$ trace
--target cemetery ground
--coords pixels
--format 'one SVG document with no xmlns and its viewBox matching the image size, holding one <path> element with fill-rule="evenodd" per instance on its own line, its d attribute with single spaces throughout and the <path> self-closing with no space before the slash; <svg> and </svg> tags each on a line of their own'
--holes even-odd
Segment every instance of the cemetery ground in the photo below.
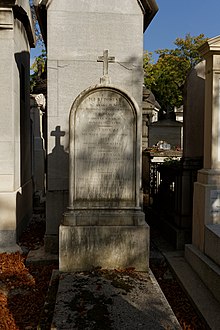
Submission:
<svg viewBox="0 0 220 330">
<path fill-rule="evenodd" d="M 45 220 L 44 213 L 41 212 L 33 215 L 33 219 L 20 241 L 20 245 L 25 253 L 0 254 L 0 330 L 13 330 L 50 329 L 54 309 L 57 286 L 58 281 L 55 275 L 54 281 L 50 283 L 52 271 L 58 268 L 58 263 L 54 262 L 48 263 L 26 264 L 26 258 L 29 250 L 39 249 L 44 243 Z M 152 228 L 151 251 L 150 266 L 161 288 L 176 316 L 182 328 L 186 330 L 199 329 L 197 330 L 209 329 L 202 317 L 197 312 L 180 285 L 165 259 L 160 252 L 156 244 L 160 235 L 158 231 Z M 131 269 L 110 271 L 96 269 L 95 271 L 112 279 L 112 283 L 120 284 L 121 288 L 126 292 L 129 288 L 119 281 L 118 278 L 125 275 L 133 279 L 137 276 L 135 271 Z M 100 316 L 93 316 L 96 323 L 95 329 L 111 329 L 111 321 L 107 316 L 106 309 L 107 303 L 100 300 L 98 303 L 99 307 L 95 314 Z M 82 326 L 86 317 L 85 310 L 78 310 L 79 316 L 79 329 L 89 329 Z M 50 282 L 49 299 L 47 295 L 49 284 Z M 78 309 L 76 301 L 76 311 Z M 56 270 L 52 273 L 56 274 Z M 45 299 L 47 304 L 45 306 Z"/>
</svg>

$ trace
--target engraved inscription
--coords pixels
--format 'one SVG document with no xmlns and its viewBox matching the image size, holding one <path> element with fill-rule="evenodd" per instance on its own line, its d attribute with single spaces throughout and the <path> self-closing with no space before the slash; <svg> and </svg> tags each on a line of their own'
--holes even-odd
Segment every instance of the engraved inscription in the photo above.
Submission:
<svg viewBox="0 0 220 330">
<path fill-rule="evenodd" d="M 135 161 L 135 157 L 134 148 L 136 136 L 136 118 L 132 107 L 127 99 L 119 93 L 107 89 L 100 91 L 98 90 L 89 95 L 82 101 L 77 110 L 75 116 L 75 195 L 77 200 L 117 201 L 134 200 L 135 171 L 134 167 Z"/>
</svg>

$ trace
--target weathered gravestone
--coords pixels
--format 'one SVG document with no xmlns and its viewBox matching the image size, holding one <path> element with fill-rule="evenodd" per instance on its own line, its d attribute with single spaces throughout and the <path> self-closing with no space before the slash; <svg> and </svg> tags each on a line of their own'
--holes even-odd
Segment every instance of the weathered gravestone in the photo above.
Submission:
<svg viewBox="0 0 220 330">
<path fill-rule="evenodd" d="M 109 57 L 107 51 L 104 51 L 104 74 L 101 80 L 101 84 L 83 91 L 74 101 L 70 114 L 70 145 L 69 149 L 70 165 L 69 207 L 64 216 L 60 231 L 60 271 L 83 270 L 98 266 L 109 268 L 132 267 L 143 271 L 148 269 L 149 229 L 145 221 L 145 217 L 140 207 L 140 179 L 141 131 L 142 119 L 140 110 L 135 100 L 124 91 L 112 85 L 109 85 L 108 68 Z"/>
</svg>

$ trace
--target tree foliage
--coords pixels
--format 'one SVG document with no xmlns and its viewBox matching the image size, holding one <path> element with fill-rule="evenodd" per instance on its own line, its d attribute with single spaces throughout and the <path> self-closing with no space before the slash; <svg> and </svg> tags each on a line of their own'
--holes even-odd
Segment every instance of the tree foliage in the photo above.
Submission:
<svg viewBox="0 0 220 330">
<path fill-rule="evenodd" d="M 41 32 L 39 26 L 36 13 L 34 7 L 33 0 L 29 0 L 31 11 L 33 21 L 34 25 L 35 32 L 37 44 L 44 48 L 44 44 Z"/>
<path fill-rule="evenodd" d="M 180 107 L 183 101 L 183 86 L 190 70 L 198 63 L 202 60 L 202 59 L 197 49 L 208 39 L 202 34 L 193 38 L 189 33 L 184 38 L 177 38 L 174 43 L 176 47 L 173 49 L 160 49 L 155 52 L 160 56 L 155 64 L 153 61 L 152 53 L 148 52 L 144 53 L 144 61 L 145 83 L 146 87 L 152 91 L 160 105 L 163 111 L 167 111 L 169 109 L 174 109 L 175 106 Z"/>
<path fill-rule="evenodd" d="M 33 20 L 34 24 L 36 38 L 37 42 L 37 46 L 40 50 L 41 51 L 39 55 L 35 57 L 34 61 L 31 67 L 31 73 L 30 82 L 31 92 L 33 92 L 36 85 L 41 84 L 43 79 L 45 79 L 42 74 L 45 72 L 46 68 L 46 52 L 44 43 L 41 32 L 39 26 L 36 14 L 34 7 L 33 0 L 29 0 Z"/>
<path fill-rule="evenodd" d="M 38 56 L 36 56 L 34 61 L 31 67 L 31 71 L 32 71 L 30 78 L 30 84 L 31 92 L 33 92 L 35 87 L 35 85 L 36 87 L 39 83 L 40 85 L 45 78 L 45 75 L 42 74 L 46 73 L 46 50 L 44 49 L 42 49 L 41 54 Z"/>
</svg>

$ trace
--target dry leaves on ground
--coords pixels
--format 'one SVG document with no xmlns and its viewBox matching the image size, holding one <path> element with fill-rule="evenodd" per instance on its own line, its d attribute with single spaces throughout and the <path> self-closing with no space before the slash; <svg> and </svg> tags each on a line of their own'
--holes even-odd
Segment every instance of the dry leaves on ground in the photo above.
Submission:
<svg viewBox="0 0 220 330">
<path fill-rule="evenodd" d="M 0 254 L 0 330 L 35 330 L 38 324 L 45 300 L 52 271 L 58 265 L 32 265 L 27 268 L 25 264 L 27 252 L 30 250 L 36 249 L 44 244 L 45 222 L 45 217 L 43 212 L 38 214 L 34 214 L 33 218 L 20 240 L 20 244 L 26 252 L 26 254 L 14 253 L 10 254 L 4 253 Z"/>
<path fill-rule="evenodd" d="M 198 314 L 192 305 L 189 299 L 183 290 L 173 274 L 171 274 L 168 266 L 165 261 L 155 263 L 151 260 L 150 266 L 161 288 L 169 303 L 181 326 L 183 330 L 209 330 L 209 328 L 205 322 Z"/>
<path fill-rule="evenodd" d="M 25 265 L 25 257 L 18 253 L 8 254 L 4 253 L 0 255 L 0 330 L 36 329 L 44 303 L 51 274 L 54 265 L 50 266 L 34 266 L 27 268 Z"/>
</svg>

